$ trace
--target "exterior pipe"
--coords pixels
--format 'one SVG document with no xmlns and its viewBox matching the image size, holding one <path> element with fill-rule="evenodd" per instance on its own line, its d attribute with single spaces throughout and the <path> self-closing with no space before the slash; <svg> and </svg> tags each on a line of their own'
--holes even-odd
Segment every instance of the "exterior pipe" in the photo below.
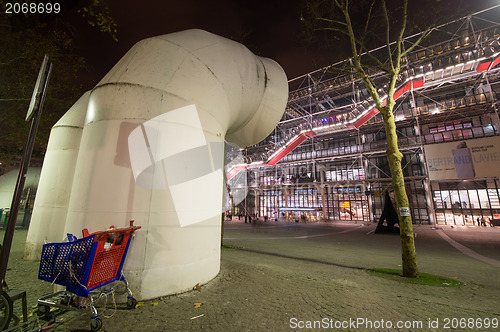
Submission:
<svg viewBox="0 0 500 332">
<path fill-rule="evenodd" d="M 86 92 L 52 128 L 36 194 L 33 211 L 26 241 L 24 253 L 24 258 L 30 260 L 39 260 L 42 244 L 50 242 L 60 242 L 64 237 L 63 233 L 75 167 L 77 160 L 78 153 L 90 92 Z"/>
<path fill-rule="evenodd" d="M 67 233 L 80 234 L 83 228 L 88 228 L 90 232 L 106 229 L 110 226 L 125 227 L 132 218 L 142 229 L 137 232 L 128 253 L 124 271 L 137 299 L 147 299 L 189 290 L 198 283 L 206 283 L 218 274 L 220 266 L 221 217 L 224 182 L 223 166 L 224 160 L 223 146 L 225 139 L 240 146 L 254 145 L 271 133 L 285 110 L 288 93 L 287 79 L 281 67 L 273 61 L 255 56 L 241 44 L 201 30 L 188 30 L 140 41 L 123 57 L 92 91 L 89 99 L 63 234 Z"/>
</svg>

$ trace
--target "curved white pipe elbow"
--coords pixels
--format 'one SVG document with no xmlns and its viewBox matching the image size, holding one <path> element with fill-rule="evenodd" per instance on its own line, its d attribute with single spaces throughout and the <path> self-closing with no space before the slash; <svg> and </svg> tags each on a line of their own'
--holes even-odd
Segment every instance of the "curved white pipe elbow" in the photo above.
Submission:
<svg viewBox="0 0 500 332">
<path fill-rule="evenodd" d="M 220 228 L 224 182 L 223 168 L 224 156 L 223 150 L 224 138 L 242 146 L 254 144 L 266 137 L 274 128 L 284 112 L 288 94 L 287 79 L 282 69 L 272 60 L 257 57 L 240 44 L 201 30 L 189 30 L 140 41 L 124 56 L 93 90 L 90 96 L 73 181 L 64 232 L 77 234 L 87 227 L 91 232 L 105 229 L 111 225 L 124 228 L 132 218 L 142 228 L 135 236 L 125 266 L 125 274 L 131 285 L 137 299 L 146 299 L 188 290 L 198 283 L 204 283 L 216 276 L 220 265 Z"/>
<path fill-rule="evenodd" d="M 194 104 L 220 125 L 226 135 L 226 139 L 241 146 L 253 145 L 265 138 L 275 127 L 284 112 L 288 93 L 288 85 L 286 75 L 280 66 L 273 60 L 256 56 L 241 44 L 201 30 L 194 29 L 152 38 L 138 42 L 101 81 L 96 88 L 103 87 L 109 84 L 133 85 L 166 92 L 171 98 L 169 108 L 176 108 Z M 93 117 L 88 117 L 87 121 L 94 121 Z"/>
</svg>

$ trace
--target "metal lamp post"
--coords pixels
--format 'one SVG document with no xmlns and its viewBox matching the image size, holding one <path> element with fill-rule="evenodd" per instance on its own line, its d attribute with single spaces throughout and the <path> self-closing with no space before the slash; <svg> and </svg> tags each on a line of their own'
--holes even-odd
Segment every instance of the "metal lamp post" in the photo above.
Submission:
<svg viewBox="0 0 500 332">
<path fill-rule="evenodd" d="M 3 244 L 0 257 L 0 305 L 5 305 L 5 310 L 3 310 L 3 317 L 0 317 L 0 329 L 3 330 L 8 326 L 12 312 L 12 304 L 8 296 L 3 289 L 14 232 L 22 194 L 27 172 L 29 166 L 35 138 L 40 119 L 52 66 L 48 61 L 49 57 L 45 55 L 38 77 L 27 114 L 26 121 L 31 121 L 29 133 L 24 152 L 10 210 L 10 214 L 4 236 Z"/>
</svg>

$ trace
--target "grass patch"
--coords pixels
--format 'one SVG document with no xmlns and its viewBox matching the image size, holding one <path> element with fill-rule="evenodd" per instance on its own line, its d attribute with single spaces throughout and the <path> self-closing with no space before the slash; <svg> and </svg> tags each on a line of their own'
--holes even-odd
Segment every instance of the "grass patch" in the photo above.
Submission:
<svg viewBox="0 0 500 332">
<path fill-rule="evenodd" d="M 366 270 L 371 275 L 383 278 L 405 283 L 425 285 L 443 287 L 458 287 L 465 284 L 454 279 L 436 275 L 425 273 L 419 273 L 419 277 L 415 278 L 407 278 L 402 276 L 402 271 L 400 270 L 390 269 L 374 268 Z"/>
<path fill-rule="evenodd" d="M 222 244 L 224 245 L 221 245 L 221 249 L 240 249 L 243 247 L 236 246 L 226 245 Z"/>
</svg>

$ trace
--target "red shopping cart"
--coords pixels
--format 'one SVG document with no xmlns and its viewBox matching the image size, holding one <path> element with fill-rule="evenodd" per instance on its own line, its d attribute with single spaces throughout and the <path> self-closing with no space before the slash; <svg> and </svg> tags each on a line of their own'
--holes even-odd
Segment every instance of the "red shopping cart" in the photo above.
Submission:
<svg viewBox="0 0 500 332">
<path fill-rule="evenodd" d="M 46 295 L 38 300 L 38 316 L 45 316 L 50 314 L 50 307 L 57 307 L 65 309 L 90 309 L 92 315 L 91 320 L 91 331 L 98 331 L 102 326 L 102 321 L 99 317 L 95 305 L 95 297 L 105 295 L 114 292 L 114 288 L 104 290 L 100 288 L 115 281 L 120 281 L 124 283 L 128 293 L 127 300 L 127 307 L 131 309 L 135 308 L 137 303 L 122 272 L 123 265 L 134 233 L 141 226 L 134 226 L 131 219 L 130 227 L 116 229 L 112 227 L 108 230 L 89 234 L 87 229 L 83 229 L 83 238 L 77 239 L 68 233 L 68 242 L 45 244 L 42 249 L 38 278 L 42 280 L 61 285 L 66 286 L 66 290 Z"/>
</svg>

